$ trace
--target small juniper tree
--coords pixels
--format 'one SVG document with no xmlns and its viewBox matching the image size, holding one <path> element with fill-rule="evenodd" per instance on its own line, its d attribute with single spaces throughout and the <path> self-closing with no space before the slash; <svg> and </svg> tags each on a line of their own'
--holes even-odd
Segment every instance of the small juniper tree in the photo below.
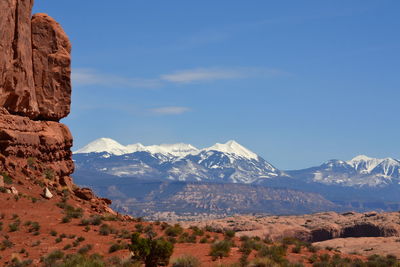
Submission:
<svg viewBox="0 0 400 267">
<path fill-rule="evenodd" d="M 132 244 L 128 247 L 133 253 L 133 258 L 139 261 L 144 262 L 146 267 L 156 267 L 160 265 L 164 265 L 165 266 L 169 264 L 169 260 L 173 252 L 173 244 L 167 241 L 162 238 L 157 239 L 147 238 L 142 238 L 139 233 L 133 233 L 131 240 Z"/>
</svg>

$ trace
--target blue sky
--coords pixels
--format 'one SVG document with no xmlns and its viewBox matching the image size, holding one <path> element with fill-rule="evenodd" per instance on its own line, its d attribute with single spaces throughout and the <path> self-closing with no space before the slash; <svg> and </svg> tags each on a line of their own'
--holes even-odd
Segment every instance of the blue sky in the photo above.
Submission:
<svg viewBox="0 0 400 267">
<path fill-rule="evenodd" d="M 230 0 L 176 1 L 151 1 L 121 0 L 112 2 L 101 0 L 76 0 L 62 1 L 36 0 L 34 11 L 48 13 L 61 23 L 73 43 L 73 102 L 71 115 L 62 121 L 71 128 L 76 149 L 99 137 L 110 137 L 124 144 L 140 142 L 146 145 L 154 144 L 183 142 L 203 147 L 233 139 L 257 153 L 281 169 L 293 169 L 313 166 L 332 158 L 349 159 L 358 154 L 380 157 L 400 158 L 400 104 L 400 20 L 398 13 L 400 2 L 395 0 L 361 1 L 267 1 L 263 0 L 243 1 Z"/>
</svg>

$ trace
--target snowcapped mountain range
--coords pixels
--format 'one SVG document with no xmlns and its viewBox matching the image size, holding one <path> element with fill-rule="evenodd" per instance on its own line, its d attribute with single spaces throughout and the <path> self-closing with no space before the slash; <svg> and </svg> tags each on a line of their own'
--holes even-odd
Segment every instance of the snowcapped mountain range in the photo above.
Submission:
<svg viewBox="0 0 400 267">
<path fill-rule="evenodd" d="M 93 171 L 97 171 L 121 177 L 132 177 L 175 180 L 180 181 L 203 181 L 222 182 L 245 183 L 253 183 L 261 179 L 276 177 L 286 175 L 253 152 L 232 140 L 224 144 L 219 143 L 207 148 L 199 149 L 189 144 L 177 143 L 179 144 L 168 144 L 145 146 L 139 143 L 131 145 L 123 146 L 114 140 L 107 138 L 101 138 L 92 142 L 81 149 L 75 151 L 74 156 L 77 169 L 83 169 Z"/>
<path fill-rule="evenodd" d="M 331 160 L 319 166 L 301 170 L 287 171 L 281 171 L 253 152 L 233 140 L 223 144 L 218 143 L 208 148 L 199 149 L 189 144 L 180 143 L 145 146 L 139 143 L 125 146 L 109 138 L 100 138 L 73 153 L 77 170 L 86 170 L 104 173 L 121 177 L 128 177 L 175 180 L 180 181 L 192 181 L 225 182 L 262 184 L 266 179 L 277 178 L 291 178 L 308 183 L 317 183 L 321 184 L 351 187 L 379 187 L 400 183 L 400 161 L 392 158 L 378 159 L 360 155 L 348 161 L 336 160 Z"/>
<path fill-rule="evenodd" d="M 374 187 L 378 186 L 380 187 L 392 184 L 399 184 L 400 180 L 400 161 L 392 158 L 387 158 L 381 159 L 368 157 L 364 155 L 359 155 L 348 161 L 336 160 L 331 160 L 317 167 L 313 167 L 305 170 L 289 171 L 288 172 L 291 176 L 311 182 L 315 182 L 330 185 L 336 185 L 357 187 L 364 186 Z"/>
</svg>

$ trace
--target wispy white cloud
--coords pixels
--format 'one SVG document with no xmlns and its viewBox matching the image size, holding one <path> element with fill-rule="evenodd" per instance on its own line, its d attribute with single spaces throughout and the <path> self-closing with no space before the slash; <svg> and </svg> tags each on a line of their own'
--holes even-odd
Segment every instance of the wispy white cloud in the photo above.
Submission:
<svg viewBox="0 0 400 267">
<path fill-rule="evenodd" d="M 254 68 L 198 68 L 196 69 L 177 71 L 173 73 L 169 74 L 161 75 L 160 78 L 165 81 L 173 83 L 181 83 L 204 82 L 209 82 L 219 80 L 229 80 L 247 78 L 251 77 L 272 76 L 281 75 L 286 73 L 276 69 Z"/>
<path fill-rule="evenodd" d="M 181 106 L 169 106 L 165 107 L 162 107 L 151 109 L 150 110 L 151 113 L 159 115 L 179 115 L 190 111 L 190 108 Z"/>
<path fill-rule="evenodd" d="M 79 69 L 73 69 L 72 74 L 72 80 L 74 84 L 79 86 L 90 85 L 96 85 L 108 87 L 114 87 L 119 86 L 117 87 L 138 88 L 153 88 L 161 86 L 161 80 L 157 79 L 128 78 L 126 77 L 101 73 L 91 69 L 83 69 L 77 68 Z"/>
<path fill-rule="evenodd" d="M 188 83 L 202 81 L 210 81 L 221 80 L 232 79 L 243 78 L 244 74 L 240 71 L 231 69 L 222 69 L 204 68 L 195 69 L 179 71 L 169 74 L 161 75 L 160 78 L 165 81 L 173 83 Z"/>
<path fill-rule="evenodd" d="M 199 68 L 177 71 L 160 75 L 158 77 L 150 79 L 136 78 L 128 78 L 126 77 L 101 73 L 91 69 L 73 69 L 72 78 L 74 85 L 79 86 L 95 85 L 99 86 L 108 87 L 145 88 L 156 88 L 168 84 L 183 84 L 199 82 L 211 82 L 219 80 L 231 80 L 255 77 L 268 77 L 288 74 L 278 69 L 258 68 L 223 68 L 211 67 L 209 68 Z"/>
</svg>

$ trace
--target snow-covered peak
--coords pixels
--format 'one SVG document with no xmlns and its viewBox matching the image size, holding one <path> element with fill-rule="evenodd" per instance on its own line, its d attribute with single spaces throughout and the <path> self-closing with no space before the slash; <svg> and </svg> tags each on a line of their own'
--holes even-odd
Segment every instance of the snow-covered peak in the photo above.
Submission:
<svg viewBox="0 0 400 267">
<path fill-rule="evenodd" d="M 253 159 L 257 160 L 258 156 L 253 152 L 244 147 L 233 140 L 231 140 L 224 144 L 217 143 L 209 148 L 199 149 L 190 144 L 181 143 L 173 144 L 166 144 L 145 146 L 140 143 L 133 144 L 125 146 L 110 138 L 99 138 L 73 153 L 97 153 L 106 152 L 110 154 L 119 155 L 128 154 L 140 151 L 145 151 L 154 154 L 162 154 L 167 156 L 180 157 L 184 157 L 188 155 L 196 155 L 203 151 L 217 151 L 249 159 Z"/>
<path fill-rule="evenodd" d="M 157 153 L 178 157 L 183 157 L 189 154 L 197 154 L 200 150 L 193 146 L 189 144 L 180 143 L 176 144 L 165 144 L 157 145 L 145 146 L 140 143 L 132 144 L 125 146 L 112 139 L 108 138 L 101 138 L 92 142 L 80 149 L 74 152 L 75 154 L 82 153 L 97 153 L 106 152 L 110 154 L 118 155 L 122 155 L 127 154 L 143 151 L 149 152 L 154 154 Z"/>
<path fill-rule="evenodd" d="M 140 143 L 136 143 L 136 144 L 127 145 L 126 148 L 128 152 L 128 153 L 132 153 L 140 151 L 146 151 L 146 146 L 145 146 Z"/>
<path fill-rule="evenodd" d="M 98 153 L 105 152 L 116 155 L 121 155 L 125 154 L 129 152 L 126 147 L 114 140 L 109 138 L 99 138 L 90 143 L 82 148 L 74 152 L 75 153 L 94 153 L 92 152 Z"/>
<path fill-rule="evenodd" d="M 217 151 L 225 153 L 232 154 L 246 158 L 250 159 L 254 159 L 257 160 L 258 158 L 257 154 L 249 150 L 233 140 L 231 140 L 224 144 L 217 143 L 214 145 L 210 147 L 203 149 L 203 151 Z"/>
<path fill-rule="evenodd" d="M 373 158 L 363 155 L 359 155 L 347 162 L 349 164 L 355 168 L 358 171 L 362 173 L 370 173 L 376 168 L 381 165 L 383 168 L 387 168 L 395 166 L 400 166 L 400 162 L 399 161 L 392 158 L 385 158 L 381 159 L 377 158 Z"/>
<path fill-rule="evenodd" d="M 178 143 L 176 144 L 166 144 L 147 146 L 146 149 L 148 152 L 153 153 L 170 154 L 179 157 L 183 157 L 189 154 L 195 154 L 199 152 L 199 150 L 195 147 L 189 144 L 182 143 Z"/>
</svg>

